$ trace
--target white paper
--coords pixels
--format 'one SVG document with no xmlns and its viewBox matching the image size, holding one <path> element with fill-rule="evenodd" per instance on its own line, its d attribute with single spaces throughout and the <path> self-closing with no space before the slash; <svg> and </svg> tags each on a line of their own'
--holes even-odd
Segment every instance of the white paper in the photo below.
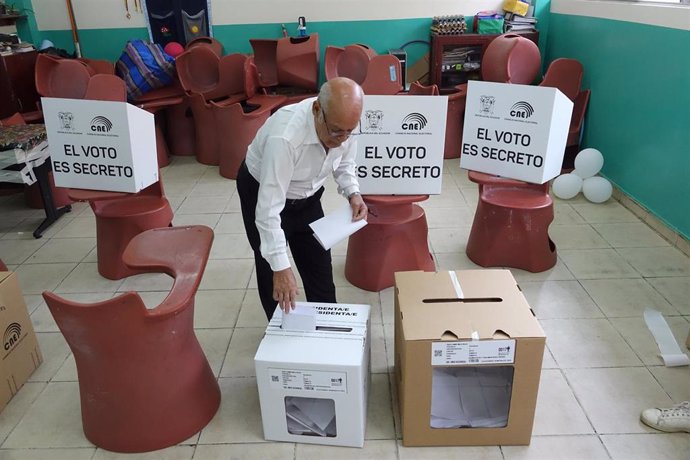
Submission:
<svg viewBox="0 0 690 460">
<path fill-rule="evenodd" d="M 674 367 L 690 365 L 690 359 L 680 348 L 673 334 L 663 316 L 659 311 L 648 309 L 644 310 L 644 319 L 660 350 L 660 355 L 666 367 Z"/>
<path fill-rule="evenodd" d="M 303 305 L 297 303 L 295 309 L 291 310 L 286 314 L 282 314 L 282 324 L 281 328 L 284 330 L 293 331 L 316 331 L 316 310 L 313 306 Z"/>
<path fill-rule="evenodd" d="M 352 220 L 352 209 L 348 203 L 342 207 L 318 220 L 309 224 L 314 232 L 314 236 L 323 247 L 328 250 L 366 225 L 367 221 L 364 219 L 354 222 Z"/>
</svg>

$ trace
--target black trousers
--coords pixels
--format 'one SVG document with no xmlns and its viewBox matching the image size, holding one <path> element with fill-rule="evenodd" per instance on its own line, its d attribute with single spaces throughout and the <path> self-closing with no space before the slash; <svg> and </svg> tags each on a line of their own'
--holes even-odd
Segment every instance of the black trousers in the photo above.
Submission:
<svg viewBox="0 0 690 460">
<path fill-rule="evenodd" d="M 324 190 L 322 187 L 316 194 L 309 198 L 298 200 L 287 200 L 284 208 L 280 215 L 282 228 L 289 246 L 297 269 L 302 279 L 307 300 L 311 302 L 319 302 L 336 303 L 336 298 L 332 270 L 332 262 L 330 250 L 325 250 L 314 237 L 308 224 L 324 216 L 320 200 Z M 269 264 L 262 256 L 260 250 L 260 236 L 255 223 L 255 213 L 259 188 L 259 184 L 249 172 L 244 161 L 239 170 L 236 182 L 246 234 L 254 253 L 256 268 L 258 289 L 261 302 L 267 317 L 270 321 L 278 302 L 273 299 L 273 272 Z"/>
</svg>

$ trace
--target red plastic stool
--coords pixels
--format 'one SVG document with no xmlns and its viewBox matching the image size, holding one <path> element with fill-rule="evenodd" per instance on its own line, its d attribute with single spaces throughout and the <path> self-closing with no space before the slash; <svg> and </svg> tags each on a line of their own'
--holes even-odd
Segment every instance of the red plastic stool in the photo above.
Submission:
<svg viewBox="0 0 690 460">
<path fill-rule="evenodd" d="M 429 195 L 390 196 L 377 195 L 370 195 L 362 197 L 369 208 L 368 224 L 349 238 L 345 270 L 345 278 L 355 286 L 365 290 L 376 292 L 394 285 L 394 273 L 398 271 L 423 270 L 428 271 L 435 271 L 435 264 L 428 246 L 428 228 L 424 210 L 414 203 L 427 199 Z"/>
<path fill-rule="evenodd" d="M 466 254 L 473 262 L 484 267 L 512 267 L 534 272 L 540 272 L 550 269 L 556 264 L 557 258 L 556 246 L 548 236 L 548 228 L 554 217 L 553 202 L 548 193 L 548 183 L 540 185 L 496 177 L 481 173 L 470 172 L 469 176 L 472 181 L 479 183 L 479 199 L 475 216 L 466 249 Z"/>
<path fill-rule="evenodd" d="M 123 254 L 131 239 L 142 232 L 151 229 L 171 226 L 173 215 L 172 208 L 163 193 L 162 185 L 160 181 L 135 194 L 75 189 L 70 190 L 69 197 L 77 201 L 88 201 L 96 217 L 98 270 L 102 277 L 115 280 L 134 275 L 140 272 L 129 267 L 122 260 Z"/>
<path fill-rule="evenodd" d="M 202 226 L 151 229 L 133 238 L 124 254 L 125 263 L 134 270 L 156 273 L 166 273 L 175 279 L 169 294 L 158 307 L 148 310 L 137 293 L 128 292 L 107 300 L 90 304 L 75 303 L 44 291 L 43 296 L 56 322 L 74 355 L 78 373 L 84 434 L 96 446 L 115 452 L 145 452 L 160 449 L 180 443 L 198 432 L 213 418 L 220 404 L 220 388 L 193 330 L 194 299 L 208 259 L 213 238 L 212 229 Z"/>
</svg>

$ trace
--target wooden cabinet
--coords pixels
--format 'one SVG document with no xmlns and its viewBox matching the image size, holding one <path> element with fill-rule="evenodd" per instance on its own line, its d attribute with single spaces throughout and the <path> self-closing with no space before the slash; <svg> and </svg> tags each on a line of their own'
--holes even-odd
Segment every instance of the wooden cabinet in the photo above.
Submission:
<svg viewBox="0 0 690 460">
<path fill-rule="evenodd" d="M 481 59 L 489 43 L 500 35 L 478 34 L 462 34 L 460 35 L 432 35 L 430 79 L 430 83 L 435 84 L 442 90 L 449 90 L 459 84 L 465 83 L 469 80 L 481 80 Z M 538 44 L 538 32 L 526 32 L 519 34 Z"/>
<path fill-rule="evenodd" d="M 17 112 L 31 112 L 37 110 L 37 104 L 39 97 L 35 88 L 35 65 L 37 54 L 36 50 L 28 52 L 18 53 L 8 55 L 0 56 L 0 118 L 5 118 Z"/>
</svg>

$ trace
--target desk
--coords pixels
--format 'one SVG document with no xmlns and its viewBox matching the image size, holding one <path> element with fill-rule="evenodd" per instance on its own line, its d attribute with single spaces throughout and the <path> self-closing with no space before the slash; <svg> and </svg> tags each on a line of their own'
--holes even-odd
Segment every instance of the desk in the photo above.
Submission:
<svg viewBox="0 0 690 460">
<path fill-rule="evenodd" d="M 70 205 L 57 209 L 54 203 L 48 175 L 51 169 L 47 139 L 44 125 L 33 124 L 31 125 L 18 125 L 4 127 L 0 126 L 0 181 L 24 183 L 29 185 L 37 181 L 43 201 L 46 217 L 32 234 L 36 238 L 41 238 L 44 231 L 65 213 L 71 211 Z"/>
</svg>

